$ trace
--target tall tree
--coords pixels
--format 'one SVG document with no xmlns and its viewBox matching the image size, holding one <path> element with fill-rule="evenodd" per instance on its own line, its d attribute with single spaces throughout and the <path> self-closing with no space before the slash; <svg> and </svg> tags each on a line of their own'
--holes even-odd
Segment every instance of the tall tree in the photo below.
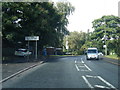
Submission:
<svg viewBox="0 0 120 90">
<path fill-rule="evenodd" d="M 119 45 L 120 41 L 119 43 L 120 35 L 120 18 L 116 16 L 110 15 L 106 16 L 102 16 L 101 18 L 97 19 L 92 22 L 93 24 L 94 32 L 93 32 L 91 37 L 92 41 L 96 41 L 97 42 L 103 40 L 104 43 L 104 39 L 106 43 L 103 44 L 107 45 L 109 53 L 111 51 L 115 51 L 116 53 L 120 53 L 117 51 L 119 51 L 118 49 Z M 101 44 L 102 46 L 104 45 L 102 44 Z M 100 46 L 100 43 L 99 44 Z"/>
<path fill-rule="evenodd" d="M 79 51 L 84 44 L 85 44 L 85 38 L 86 40 L 85 36 L 86 38 L 86 33 L 82 32 L 78 32 L 77 31 L 73 32 L 69 32 L 71 33 L 67 36 L 67 40 L 65 36 L 64 43 L 64 47 L 66 43 L 66 41 L 68 41 L 68 45 L 70 50 L 74 50 L 78 55 L 79 53 Z"/>
<path fill-rule="evenodd" d="M 32 2 L 4 2 L 2 6 L 3 10 L 2 8 L 3 19 L 2 17 L 3 25 L 3 42 L 6 45 L 10 46 L 10 45 L 14 47 L 17 43 L 19 41 L 23 42 L 24 46 L 25 44 L 24 37 L 27 36 L 31 36 L 38 35 L 40 38 L 39 43 L 38 41 L 40 47 L 47 46 L 56 46 L 56 47 L 61 45 L 60 43 L 62 42 L 62 38 L 67 31 L 67 33 L 69 32 L 65 29 L 63 30 L 62 31 L 61 26 L 66 26 L 66 25 L 63 21 L 63 19 L 64 13 L 60 13 L 60 11 L 54 5 L 54 3 L 48 2 L 38 2 L 40 3 Z"/>
<path fill-rule="evenodd" d="M 120 18 L 116 16 L 110 15 L 106 16 L 102 16 L 102 18 L 97 19 L 92 22 L 93 23 L 93 27 L 95 31 L 94 32 L 95 36 L 94 34 L 94 39 L 98 39 L 96 38 L 101 39 L 102 39 L 106 33 L 107 37 L 108 35 L 108 39 L 114 38 L 115 39 L 116 39 L 118 35 L 117 32 L 119 32 L 118 27 L 118 26 L 120 23 Z"/>
</svg>

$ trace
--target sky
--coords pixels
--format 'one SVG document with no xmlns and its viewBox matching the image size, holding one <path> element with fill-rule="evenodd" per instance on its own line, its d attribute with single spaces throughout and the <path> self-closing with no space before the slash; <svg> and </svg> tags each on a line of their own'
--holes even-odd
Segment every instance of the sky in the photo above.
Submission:
<svg viewBox="0 0 120 90">
<path fill-rule="evenodd" d="M 87 32 L 89 28 L 90 32 L 94 30 L 92 27 L 92 21 L 94 21 L 96 19 L 100 18 L 104 15 L 113 15 L 118 16 L 118 3 L 120 0 L 51 0 L 56 2 L 61 1 L 61 2 L 64 1 L 69 1 L 75 8 L 75 12 L 74 10 L 73 15 L 71 15 L 68 17 L 69 23 L 67 27 L 67 29 L 71 32 L 76 31 L 80 32 L 79 31 Z"/>
</svg>

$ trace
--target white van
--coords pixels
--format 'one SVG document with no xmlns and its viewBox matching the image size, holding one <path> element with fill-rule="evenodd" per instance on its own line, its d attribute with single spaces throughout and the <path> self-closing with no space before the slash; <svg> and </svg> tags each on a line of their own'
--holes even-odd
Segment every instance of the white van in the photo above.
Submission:
<svg viewBox="0 0 120 90">
<path fill-rule="evenodd" d="M 88 48 L 87 51 L 87 56 L 86 54 L 87 60 L 92 59 L 94 59 L 99 60 L 98 49 L 96 48 Z"/>
</svg>

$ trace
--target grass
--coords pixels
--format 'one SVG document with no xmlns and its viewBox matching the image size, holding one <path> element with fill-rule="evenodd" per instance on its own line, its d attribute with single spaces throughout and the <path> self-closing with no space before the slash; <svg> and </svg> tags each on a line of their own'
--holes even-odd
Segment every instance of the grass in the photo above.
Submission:
<svg viewBox="0 0 120 90">
<path fill-rule="evenodd" d="M 116 60 L 120 59 L 120 57 L 117 57 L 116 53 L 115 55 L 108 55 L 104 57 L 106 57 L 114 59 L 118 59 Z"/>
</svg>

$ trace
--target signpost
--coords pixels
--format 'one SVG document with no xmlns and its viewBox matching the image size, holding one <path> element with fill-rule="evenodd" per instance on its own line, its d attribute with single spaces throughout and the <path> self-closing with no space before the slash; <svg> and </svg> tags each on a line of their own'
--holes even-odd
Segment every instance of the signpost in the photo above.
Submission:
<svg viewBox="0 0 120 90">
<path fill-rule="evenodd" d="M 39 40 L 39 36 L 27 36 L 26 35 L 25 40 L 28 41 L 28 50 L 29 48 L 29 41 L 36 41 L 36 50 L 34 51 L 36 51 L 35 55 L 35 59 L 37 59 L 37 41 Z"/>
</svg>

